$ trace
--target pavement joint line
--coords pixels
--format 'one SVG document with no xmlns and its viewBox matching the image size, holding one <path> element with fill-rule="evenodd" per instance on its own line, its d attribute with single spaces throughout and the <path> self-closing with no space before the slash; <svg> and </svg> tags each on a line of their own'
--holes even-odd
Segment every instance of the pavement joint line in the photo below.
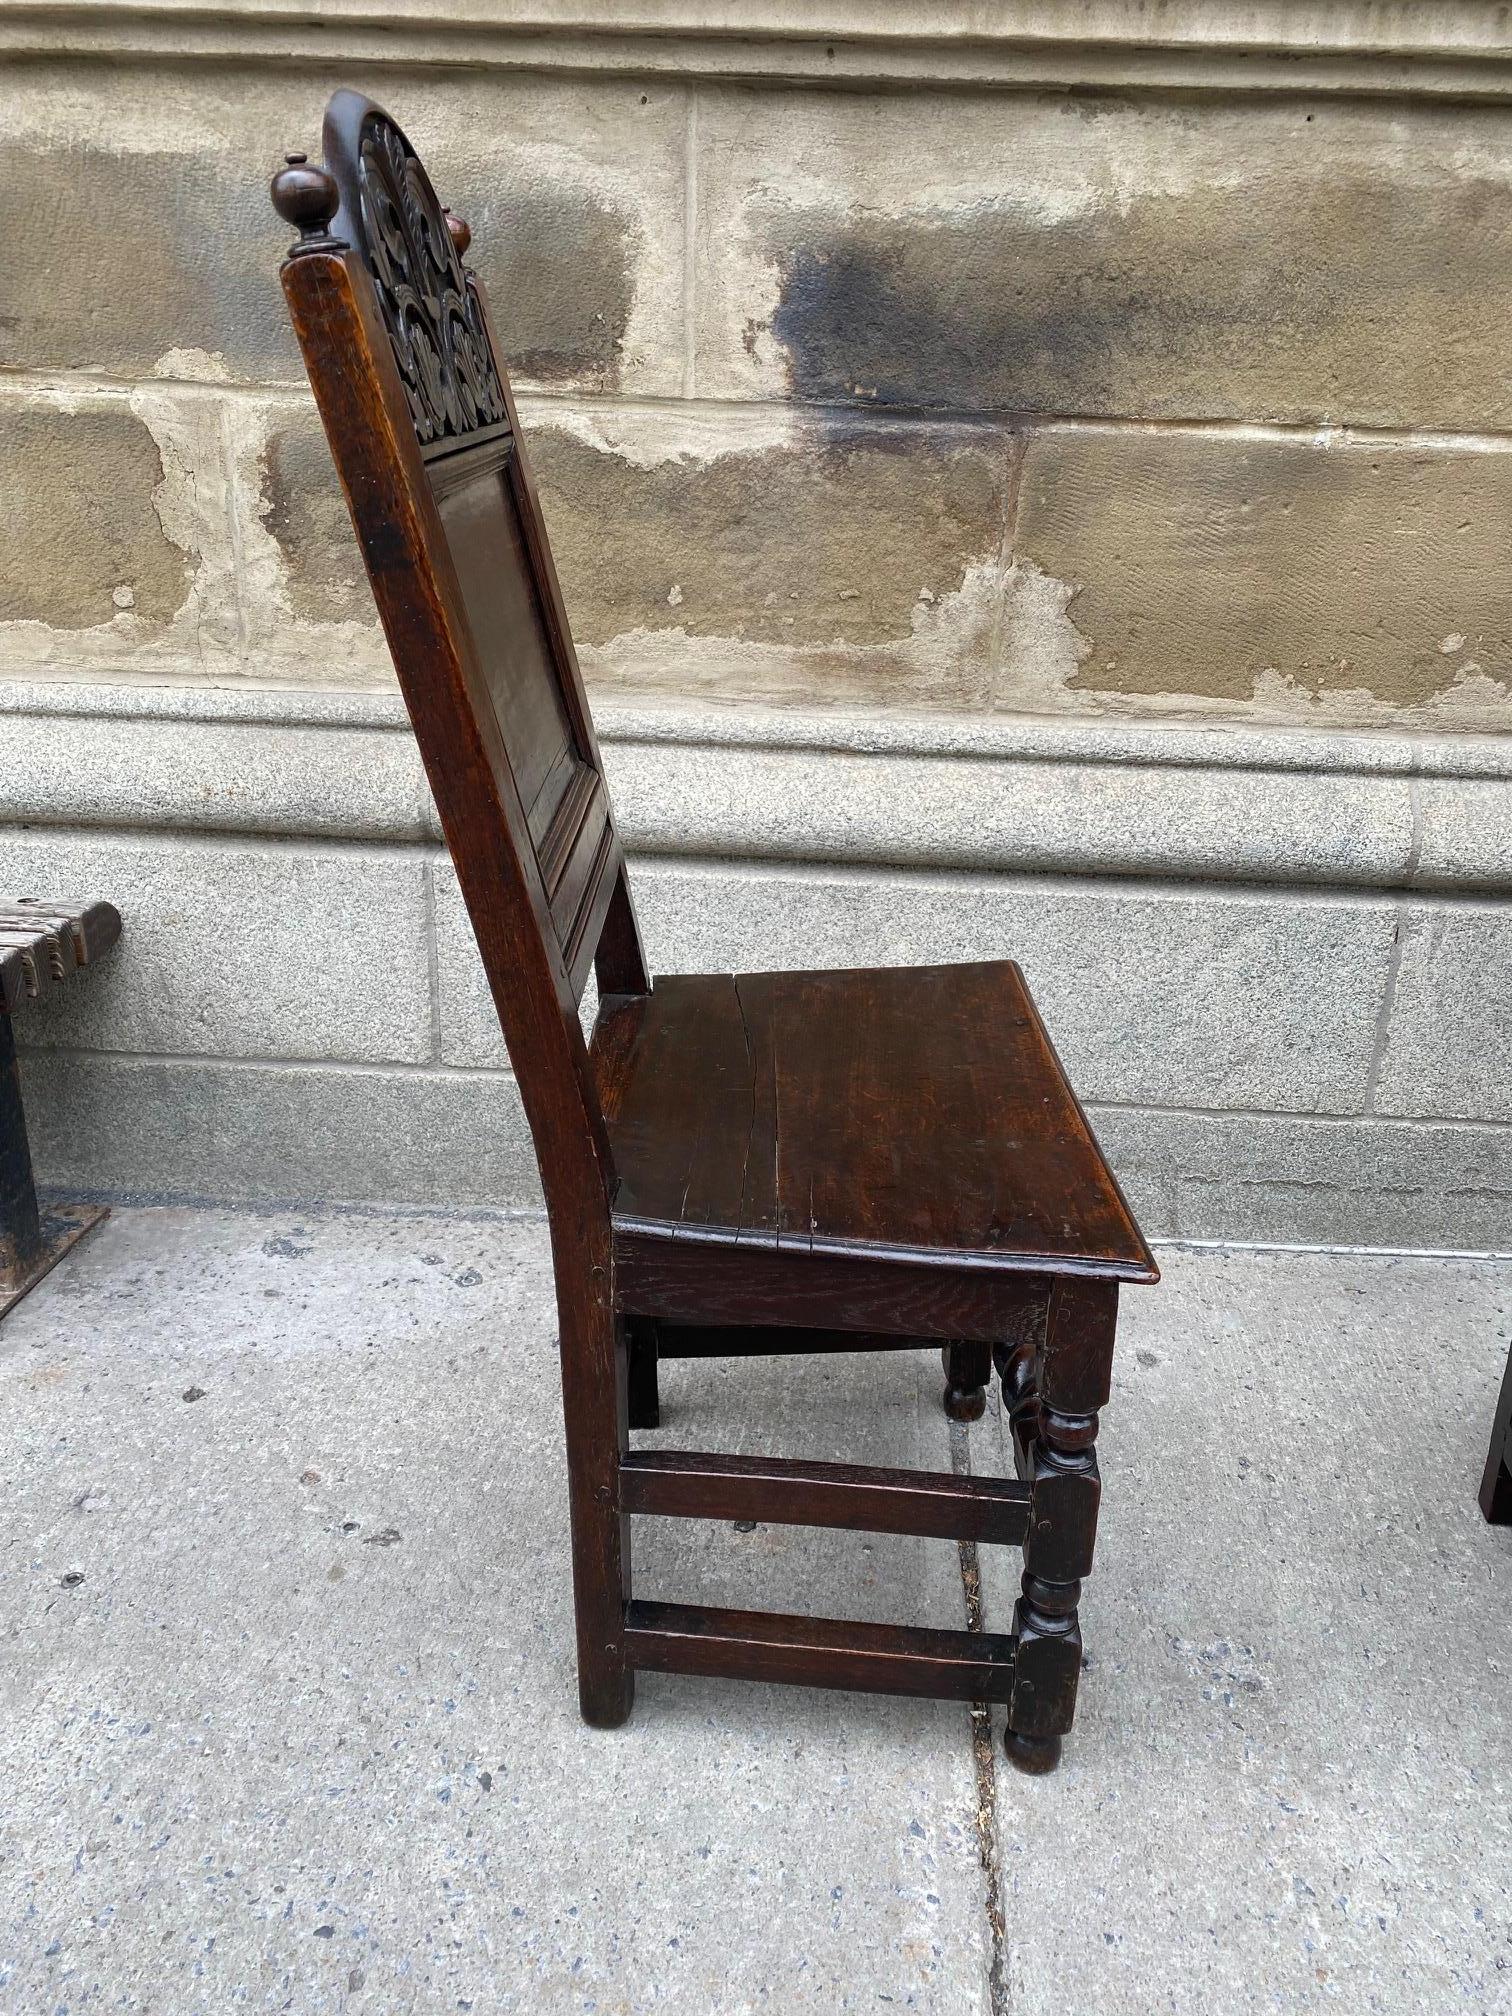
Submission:
<svg viewBox="0 0 1512 2016">
<path fill-rule="evenodd" d="M 969 1704 L 972 1755 L 975 1786 L 975 1819 L 989 1942 L 988 2005 L 990 2016 L 1010 2016 L 1003 1875 L 999 1845 L 997 1801 L 997 1767 L 991 1711 L 988 1703 L 976 1701 Z M 960 1541 L 958 1551 L 968 1632 L 981 1633 L 985 1630 L 979 1552 L 975 1541 Z M 951 1421 L 948 1428 L 952 1471 L 957 1475 L 972 1475 L 968 1425 Z"/>
</svg>

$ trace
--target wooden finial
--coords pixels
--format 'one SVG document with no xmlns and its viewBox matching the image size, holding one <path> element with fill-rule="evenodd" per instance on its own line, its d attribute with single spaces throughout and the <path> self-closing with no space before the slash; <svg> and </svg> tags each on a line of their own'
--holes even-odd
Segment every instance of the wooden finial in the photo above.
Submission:
<svg viewBox="0 0 1512 2016">
<path fill-rule="evenodd" d="M 471 242 L 472 233 L 469 224 L 446 207 L 444 214 L 449 234 L 459 258 L 465 258 Z"/>
<path fill-rule="evenodd" d="M 324 249 L 334 243 L 328 228 L 339 206 L 339 195 L 335 181 L 323 168 L 311 166 L 304 154 L 289 154 L 285 164 L 272 178 L 271 197 L 275 209 L 284 220 L 298 229 L 301 235 L 291 249 L 291 256 L 314 249 Z"/>
</svg>

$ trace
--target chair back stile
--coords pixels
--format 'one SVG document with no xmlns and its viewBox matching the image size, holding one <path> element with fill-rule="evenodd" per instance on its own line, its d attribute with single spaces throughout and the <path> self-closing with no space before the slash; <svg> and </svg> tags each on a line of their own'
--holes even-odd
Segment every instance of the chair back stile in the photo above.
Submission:
<svg viewBox="0 0 1512 2016">
<path fill-rule="evenodd" d="M 601 1104 L 577 1009 L 592 966 L 604 997 L 646 993 L 649 983 L 598 748 L 514 404 L 480 283 L 461 262 L 471 234 L 442 208 L 402 129 L 374 103 L 343 90 L 325 115 L 323 171 L 294 156 L 273 182 L 275 207 L 302 232 L 281 269 L 286 295 L 522 1094 L 551 1214 L 559 1273 L 605 1243 L 615 1174 Z"/>
</svg>

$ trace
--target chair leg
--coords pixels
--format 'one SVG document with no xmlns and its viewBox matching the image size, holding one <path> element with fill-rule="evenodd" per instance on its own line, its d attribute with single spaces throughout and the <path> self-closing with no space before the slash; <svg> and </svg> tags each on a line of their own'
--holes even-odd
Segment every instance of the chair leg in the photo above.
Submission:
<svg viewBox="0 0 1512 2016">
<path fill-rule="evenodd" d="M 1021 1597 L 1015 1609 L 1016 1656 L 1004 1745 L 1010 1760 L 1027 1773 L 1053 1770 L 1073 1720 L 1082 1651 L 1078 1614 L 1081 1582 L 1092 1566 L 1101 1483 L 1094 1449 L 1098 1410 L 1108 1399 L 1117 1305 L 1116 1285 L 1068 1278 L 1053 1284 L 1041 1343 L 1019 1342 L 1002 1363 L 1005 1397 L 1017 1429 L 1016 1451 L 1033 1493 Z"/>
<path fill-rule="evenodd" d="M 986 1407 L 986 1390 L 992 1369 L 991 1346 L 985 1342 L 958 1341 L 945 1344 L 941 1352 L 946 1381 L 943 1403 L 945 1412 L 950 1419 L 961 1422 L 973 1422 L 982 1418 Z"/>
<path fill-rule="evenodd" d="M 561 1363 L 569 1491 L 580 1705 L 583 1720 L 596 1727 L 617 1727 L 628 1718 L 634 1700 L 634 1673 L 625 1656 L 625 1611 L 630 1592 L 630 1518 L 622 1509 L 620 1462 L 627 1448 L 628 1376 L 626 1327 L 614 1317 L 609 1292 L 609 1269 L 594 1269 L 595 1285 L 571 1298 L 559 1292 Z"/>
<path fill-rule="evenodd" d="M 1494 1421 L 1492 1436 L 1479 1496 L 1480 1507 L 1487 1523 L 1512 1526 L 1512 1352 L 1509 1353 Z"/>
<path fill-rule="evenodd" d="M 660 1427 L 658 1371 L 658 1339 L 656 1323 L 651 1319 L 639 1317 L 627 1320 L 628 1426 L 634 1430 L 648 1430 Z"/>
</svg>

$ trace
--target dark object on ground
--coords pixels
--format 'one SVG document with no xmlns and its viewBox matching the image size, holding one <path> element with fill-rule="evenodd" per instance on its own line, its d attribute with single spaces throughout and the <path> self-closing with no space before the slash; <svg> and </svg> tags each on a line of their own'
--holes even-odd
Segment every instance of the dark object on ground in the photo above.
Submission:
<svg viewBox="0 0 1512 2016">
<path fill-rule="evenodd" d="M 107 1215 L 106 1207 L 62 1205 L 40 1209 L 35 1189 L 17 1063 L 12 1014 L 105 954 L 121 934 L 121 916 L 108 902 L 73 907 L 20 899 L 0 903 L 0 1319 L 84 1235 Z"/>
<path fill-rule="evenodd" d="M 1485 1519 L 1491 1524 L 1512 1525 L 1512 1353 L 1509 1354 L 1498 1403 L 1479 1500 Z"/>
</svg>

